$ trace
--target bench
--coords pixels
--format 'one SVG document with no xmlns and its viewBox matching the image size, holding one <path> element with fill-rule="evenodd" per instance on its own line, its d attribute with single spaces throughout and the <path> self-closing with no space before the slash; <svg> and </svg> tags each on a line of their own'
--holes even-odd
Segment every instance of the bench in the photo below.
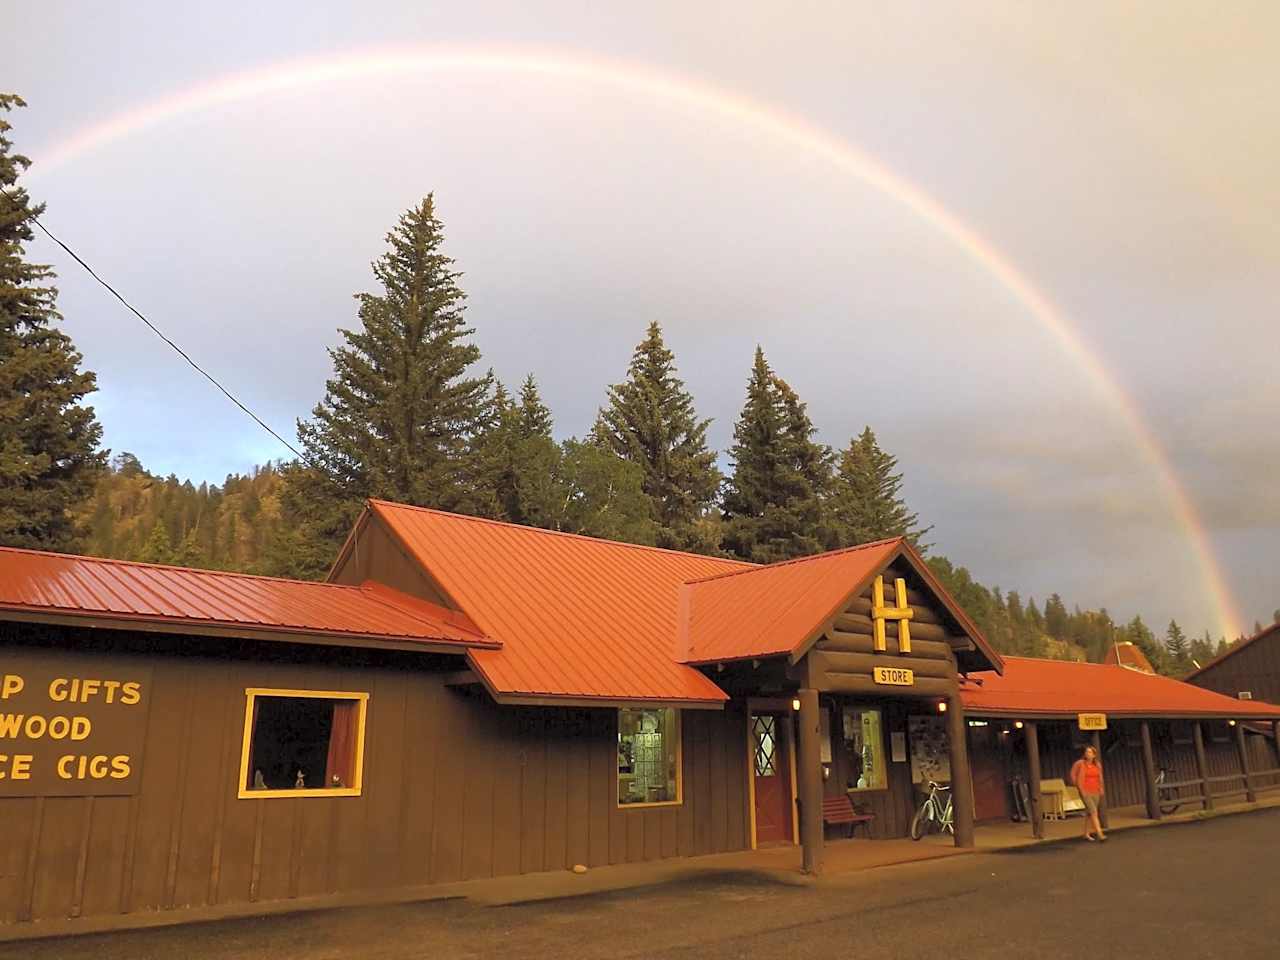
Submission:
<svg viewBox="0 0 1280 960">
<path fill-rule="evenodd" d="M 824 826 L 829 824 L 848 825 L 850 839 L 859 824 L 867 827 L 868 837 L 870 830 L 869 825 L 874 818 L 874 814 L 860 813 L 855 809 L 851 800 L 848 795 L 824 797 L 822 814 Z"/>
</svg>

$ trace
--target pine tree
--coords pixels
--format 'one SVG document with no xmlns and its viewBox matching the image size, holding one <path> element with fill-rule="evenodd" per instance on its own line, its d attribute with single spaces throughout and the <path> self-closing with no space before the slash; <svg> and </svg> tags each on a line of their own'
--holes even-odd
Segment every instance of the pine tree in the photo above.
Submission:
<svg viewBox="0 0 1280 960">
<path fill-rule="evenodd" d="M 175 559 L 170 540 L 164 524 L 156 521 L 138 559 L 144 562 L 162 564 L 172 564 Z"/>
<path fill-rule="evenodd" d="M 1067 639 L 1069 626 L 1069 615 L 1061 598 L 1057 593 L 1053 593 L 1045 604 L 1044 613 L 1046 633 L 1058 640 Z"/>
<path fill-rule="evenodd" d="M 378 497 L 418 505 L 475 512 L 475 450 L 492 414 L 492 376 L 469 373 L 481 357 L 463 317 L 465 298 L 453 260 L 442 253 L 443 227 L 430 194 L 419 205 L 407 211 L 387 237 L 388 250 L 372 266 L 380 292 L 357 295 L 360 330 L 340 330 L 345 345 L 329 350 L 335 370 L 310 421 L 298 421 L 298 434 L 306 454 L 306 464 L 287 470 L 285 503 L 295 541 L 284 553 L 300 555 L 286 572 L 315 572 L 317 553 L 332 556 L 365 498 Z"/>
<path fill-rule="evenodd" d="M 608 403 L 600 412 L 593 434 L 617 455 L 641 467 L 644 477 L 644 491 L 653 504 L 659 546 L 688 550 L 699 546 L 704 538 L 698 530 L 699 521 L 711 510 L 722 479 L 715 465 L 716 453 L 707 447 L 706 432 L 711 421 L 697 418 L 692 397 L 677 374 L 673 352 L 666 347 L 659 323 L 650 323 L 645 339 L 635 348 L 625 381 L 608 388 Z"/>
<path fill-rule="evenodd" d="M 812 440 L 815 430 L 797 394 L 769 368 L 761 349 L 757 348 L 747 391 L 747 400 L 735 426 L 735 442 L 730 452 L 735 467 L 724 494 L 725 547 L 738 556 L 762 563 L 815 553 L 824 547 L 824 499 L 830 480 L 830 451 Z"/>
<path fill-rule="evenodd" d="M 553 420 L 551 412 L 542 400 L 535 378 L 530 372 L 526 377 L 521 387 L 518 408 L 518 435 L 521 440 L 536 437 L 551 439 L 553 428 Z"/>
<path fill-rule="evenodd" d="M 26 190 L 16 185 L 19 176 L 30 164 L 25 156 L 12 152 L 5 113 L 26 103 L 14 94 L 0 94 L 0 543 L 13 546 L 64 550 L 71 547 L 76 535 L 71 511 L 89 498 L 108 455 L 97 448 L 103 432 L 92 408 L 81 402 L 97 388 L 94 374 L 80 369 L 82 359 L 69 337 L 52 326 L 59 318 L 51 268 L 26 261 L 24 245 L 33 239 L 33 223 L 45 209 L 42 204 L 33 205 Z"/>
<path fill-rule="evenodd" d="M 932 528 L 920 528 L 917 514 L 910 511 L 901 495 L 903 475 L 895 471 L 897 459 L 882 450 L 872 429 L 868 425 L 857 438 L 853 438 L 840 456 L 830 503 L 831 519 L 837 538 L 837 545 L 843 546 L 902 536 L 920 547 L 920 538 Z"/>
<path fill-rule="evenodd" d="M 1188 642 L 1186 636 L 1175 620 L 1171 620 L 1166 633 L 1165 643 L 1170 667 L 1176 672 L 1183 672 L 1190 667 Z"/>
</svg>

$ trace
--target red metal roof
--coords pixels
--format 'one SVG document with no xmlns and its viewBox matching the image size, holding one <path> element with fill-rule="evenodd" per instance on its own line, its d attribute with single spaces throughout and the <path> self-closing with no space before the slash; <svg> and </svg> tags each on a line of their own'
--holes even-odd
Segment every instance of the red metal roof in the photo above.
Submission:
<svg viewBox="0 0 1280 960">
<path fill-rule="evenodd" d="M 986 672 L 971 675 L 982 684 L 971 682 L 960 685 L 966 711 L 976 716 L 1073 716 L 1082 712 L 1100 712 L 1119 717 L 1204 717 L 1280 719 L 1280 707 L 1257 701 L 1239 701 L 1165 676 L 1149 675 L 1122 666 L 1006 656 L 1004 676 Z"/>
<path fill-rule="evenodd" d="M 428 603 L 378 584 L 345 586 L 6 548 L 0 548 L 0 610 L 42 616 L 92 619 L 159 627 L 216 627 L 365 640 L 495 647 L 465 615 Z"/>
<path fill-rule="evenodd" d="M 1128 641 L 1113 644 L 1108 648 L 1104 656 L 1103 662 L 1109 664 L 1118 664 L 1152 674 L 1156 672 L 1147 657 L 1137 645 Z"/>
<path fill-rule="evenodd" d="M 746 563 L 561 533 L 374 500 L 369 507 L 390 528 L 450 598 L 488 634 L 503 641 L 501 650 L 469 652 L 469 659 L 491 692 L 501 700 L 552 698 L 610 701 L 651 700 L 717 706 L 728 698 L 707 676 L 675 659 L 679 587 L 687 581 L 729 571 L 754 568 Z"/>
<path fill-rule="evenodd" d="M 682 619 L 679 651 L 686 662 L 702 663 L 792 654 L 817 628 L 847 605 L 852 592 L 885 567 L 899 550 L 903 539 L 895 538 L 805 558 L 733 571 L 690 583 L 682 588 L 682 603 L 688 614 Z"/>
</svg>

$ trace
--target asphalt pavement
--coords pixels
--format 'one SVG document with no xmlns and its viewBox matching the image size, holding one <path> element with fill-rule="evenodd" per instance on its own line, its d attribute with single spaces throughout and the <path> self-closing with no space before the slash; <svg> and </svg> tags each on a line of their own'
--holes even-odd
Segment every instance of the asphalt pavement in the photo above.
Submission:
<svg viewBox="0 0 1280 960">
<path fill-rule="evenodd" d="M 1032 957 L 1217 960 L 1280 957 L 1280 809 L 1116 834 L 1105 845 L 1080 841 L 863 871 L 796 887 L 759 874 L 729 873 L 681 883 L 513 906 L 487 907 L 460 901 L 316 912 L 111 934 L 0 945 L 0 960 L 131 960 L 185 958 L 192 960 L 418 960 L 422 958 L 694 958 L 698 960 L 807 958 L 1011 960 Z"/>
</svg>

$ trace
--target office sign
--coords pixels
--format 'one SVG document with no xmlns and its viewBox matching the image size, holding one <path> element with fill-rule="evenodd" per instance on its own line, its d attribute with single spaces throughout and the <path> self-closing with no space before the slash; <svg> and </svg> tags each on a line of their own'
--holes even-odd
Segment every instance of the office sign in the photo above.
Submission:
<svg viewBox="0 0 1280 960">
<path fill-rule="evenodd" d="M 1101 731 L 1107 729 L 1107 715 L 1104 713 L 1080 713 L 1078 716 L 1078 723 L 1079 729 L 1087 731 Z"/>
</svg>

